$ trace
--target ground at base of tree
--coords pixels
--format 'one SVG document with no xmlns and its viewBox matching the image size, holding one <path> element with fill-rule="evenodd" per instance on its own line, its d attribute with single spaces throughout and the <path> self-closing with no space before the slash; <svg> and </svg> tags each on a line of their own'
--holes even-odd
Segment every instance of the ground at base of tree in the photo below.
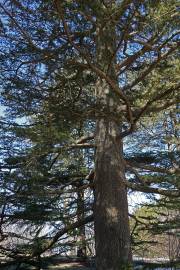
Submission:
<svg viewBox="0 0 180 270">
<path fill-rule="evenodd" d="M 73 270 L 95 270 L 94 268 L 90 268 L 85 266 L 81 263 L 63 263 L 59 265 L 54 265 L 43 268 L 43 269 L 56 270 L 66 270 L 64 269 Z"/>
<path fill-rule="evenodd" d="M 11 261 L 7 262 L 6 267 L 3 267 L 0 262 L 0 270 L 31 270 L 95 270 L 95 260 L 91 258 L 85 260 L 81 260 L 77 258 L 55 257 L 47 258 L 47 257 L 41 259 L 41 268 L 37 261 L 32 264 L 27 264 L 23 263 L 17 268 L 18 264 L 17 263 L 9 262 Z M 147 263 L 142 261 L 135 261 L 134 264 L 134 270 L 176 270 L 180 269 L 180 266 L 179 261 L 177 261 L 173 263 L 165 263 L 149 262 Z"/>
<path fill-rule="evenodd" d="M 89 267 L 91 268 L 87 267 L 86 268 L 83 264 L 77 263 L 64 263 L 62 264 L 52 265 L 45 267 L 47 266 L 42 267 L 41 270 L 48 270 L 46 269 L 51 270 L 95 270 L 95 268 Z M 25 267 L 25 265 L 21 265 L 23 266 L 18 269 L 20 270 L 24 269 L 29 270 L 37 270 L 37 268 L 35 267 Z M 5 270 L 15 270 L 16 268 L 16 266 L 11 266 L 10 268 L 4 267 L 6 268 L 0 268 L 0 269 Z"/>
<path fill-rule="evenodd" d="M 94 268 L 90 267 L 86 267 L 80 264 L 76 263 L 67 263 L 69 264 L 55 265 L 49 266 L 41 268 L 39 269 L 42 270 L 97 270 Z M 180 269 L 179 267 L 155 267 L 157 268 L 152 267 L 148 267 L 138 266 L 139 267 L 135 267 L 134 270 L 176 270 Z M 18 270 L 37 270 L 38 268 L 33 267 L 29 267 L 27 268 L 23 266 Z M 10 268 L 0 268 L 3 270 L 16 270 L 16 267 L 12 267 Z"/>
</svg>

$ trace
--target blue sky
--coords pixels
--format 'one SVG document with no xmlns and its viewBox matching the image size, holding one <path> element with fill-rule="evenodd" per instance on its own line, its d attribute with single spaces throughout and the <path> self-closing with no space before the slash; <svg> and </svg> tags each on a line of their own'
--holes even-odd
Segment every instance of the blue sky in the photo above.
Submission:
<svg viewBox="0 0 180 270">
<path fill-rule="evenodd" d="M 4 109 L 3 106 L 0 105 L 0 117 L 1 117 L 5 114 L 3 113 Z"/>
</svg>

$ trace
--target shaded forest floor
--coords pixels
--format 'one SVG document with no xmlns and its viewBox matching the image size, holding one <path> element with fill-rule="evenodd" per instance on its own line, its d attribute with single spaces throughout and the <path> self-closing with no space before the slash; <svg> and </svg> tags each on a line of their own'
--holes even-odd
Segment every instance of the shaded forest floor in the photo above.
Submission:
<svg viewBox="0 0 180 270">
<path fill-rule="evenodd" d="M 43 270 L 47 270 L 45 269 L 52 270 L 95 270 L 95 268 L 89 267 L 84 266 L 82 263 L 60 263 L 62 264 L 51 265 L 45 266 L 41 269 Z"/>
<path fill-rule="evenodd" d="M 48 264 L 46 267 L 45 265 L 41 268 L 39 269 L 44 270 L 95 270 L 95 268 L 91 267 L 87 267 L 85 266 L 81 263 L 64 263 L 60 264 L 52 265 Z M 25 264 L 21 264 L 23 265 L 19 267 L 19 270 L 36 270 L 39 268 L 32 266 L 26 266 Z M 12 266 L 8 266 L 1 268 L 0 269 L 5 270 L 15 270 L 17 266 L 16 266 L 10 265 Z"/>
<path fill-rule="evenodd" d="M 7 264 L 4 268 L 0 261 L 0 270 L 29 270 L 81 270 L 95 270 L 95 263 L 94 259 L 92 260 L 81 261 L 77 261 L 77 257 L 75 260 L 71 261 L 69 259 L 65 259 L 55 257 L 51 258 L 42 258 L 41 262 L 41 266 L 40 268 L 40 264 L 36 262 L 35 264 L 31 265 L 32 266 L 23 263 L 19 265 L 16 263 L 8 262 L 8 266 Z M 180 266 L 178 262 L 176 262 L 173 267 L 173 265 L 169 266 L 166 262 L 166 264 L 156 263 L 147 263 L 141 261 L 137 262 L 134 262 L 134 270 L 139 270 L 137 269 L 146 270 L 175 270 L 180 269 Z"/>
<path fill-rule="evenodd" d="M 71 262 L 73 263 L 67 262 L 69 263 L 56 263 L 56 265 L 52 264 L 46 265 L 48 266 L 44 265 L 45 266 L 41 269 L 46 270 L 44 269 L 55 270 L 67 270 L 65 269 L 70 270 L 95 270 L 95 268 L 93 267 L 87 266 L 83 263 L 79 262 Z"/>
<path fill-rule="evenodd" d="M 63 270 L 95 270 L 94 266 L 94 262 L 93 265 L 89 262 L 88 263 L 79 261 L 69 261 L 67 258 L 67 260 L 55 258 L 48 259 L 46 258 L 42 258 L 41 263 L 41 264 L 37 263 L 39 262 L 33 263 L 33 262 L 29 264 L 23 263 L 19 264 L 11 261 L 4 261 L 4 263 L 0 262 L 0 270 L 17 270 L 15 269 L 22 270 L 38 270 Z M 41 265 L 41 267 L 37 267 L 39 266 L 37 265 Z"/>
</svg>

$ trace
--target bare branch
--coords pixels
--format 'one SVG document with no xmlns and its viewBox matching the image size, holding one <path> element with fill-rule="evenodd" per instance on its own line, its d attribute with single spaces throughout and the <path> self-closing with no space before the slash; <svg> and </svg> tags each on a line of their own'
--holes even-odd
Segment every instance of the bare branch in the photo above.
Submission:
<svg viewBox="0 0 180 270">
<path fill-rule="evenodd" d="M 90 134 L 86 136 L 83 136 L 76 141 L 76 144 L 83 144 L 88 141 L 94 139 L 94 134 Z"/>
</svg>

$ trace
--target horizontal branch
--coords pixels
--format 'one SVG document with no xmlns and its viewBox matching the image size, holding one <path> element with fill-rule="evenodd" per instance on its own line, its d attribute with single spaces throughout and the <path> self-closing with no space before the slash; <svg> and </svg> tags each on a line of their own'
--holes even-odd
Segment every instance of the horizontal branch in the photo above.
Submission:
<svg viewBox="0 0 180 270">
<path fill-rule="evenodd" d="M 76 141 L 76 144 L 83 144 L 90 140 L 94 139 L 94 134 L 90 133 L 92 134 L 86 135 L 88 136 L 83 136 Z"/>
<path fill-rule="evenodd" d="M 95 146 L 95 144 L 93 143 L 79 143 L 77 144 L 73 144 L 68 147 L 68 150 L 74 148 L 94 148 Z"/>
<path fill-rule="evenodd" d="M 128 164 L 129 165 L 133 167 L 139 168 L 144 170 L 148 170 L 149 171 L 162 173 L 171 174 L 179 173 L 180 171 L 180 169 L 178 168 L 170 168 L 168 169 L 160 167 L 156 167 L 151 165 L 147 165 L 142 163 L 132 162 L 127 162 Z"/>
<path fill-rule="evenodd" d="M 123 181 L 126 186 L 131 189 L 135 191 L 138 191 L 146 193 L 150 193 L 163 195 L 169 197 L 177 197 L 177 199 L 180 195 L 180 190 L 176 189 L 172 189 L 170 190 L 158 188 L 152 187 L 146 186 L 148 185 L 139 184 L 135 184 L 130 182 L 126 180 Z"/>
<path fill-rule="evenodd" d="M 32 257 L 38 256 L 40 255 L 52 247 L 60 238 L 61 237 L 65 234 L 73 230 L 93 221 L 93 215 L 90 215 L 83 219 L 75 222 L 59 230 L 54 236 L 51 240 L 47 240 L 44 244 L 39 250 L 35 250 L 32 254 Z"/>
</svg>

